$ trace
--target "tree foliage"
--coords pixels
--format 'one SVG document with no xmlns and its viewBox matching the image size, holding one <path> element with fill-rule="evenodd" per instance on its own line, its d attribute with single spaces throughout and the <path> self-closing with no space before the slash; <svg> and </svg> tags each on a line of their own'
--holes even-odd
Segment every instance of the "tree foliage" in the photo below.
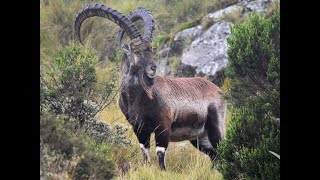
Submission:
<svg viewBox="0 0 320 180">
<path fill-rule="evenodd" d="M 271 103 L 275 116 L 281 116 L 279 111 L 280 107 L 279 95 L 280 89 L 280 11 L 278 11 L 269 19 L 265 19 L 264 15 L 253 14 L 242 24 L 236 26 L 231 30 L 232 36 L 227 40 L 229 45 L 228 52 L 229 65 L 227 69 L 227 74 L 233 81 L 232 89 L 230 92 L 235 106 L 240 106 L 245 105 L 250 97 L 255 96 L 263 96 L 267 102 Z"/>
<path fill-rule="evenodd" d="M 222 173 L 226 179 L 280 179 L 280 160 L 268 151 L 271 151 L 280 154 L 280 44 L 280 13 L 278 9 L 268 20 L 263 15 L 253 14 L 243 23 L 232 28 L 232 36 L 228 40 L 229 47 L 228 51 L 229 65 L 227 69 L 227 74 L 232 82 L 230 93 L 232 103 L 235 108 L 233 109 L 226 135 L 226 139 L 220 142 L 217 150 L 221 160 L 218 164 L 218 168 Z"/>
</svg>

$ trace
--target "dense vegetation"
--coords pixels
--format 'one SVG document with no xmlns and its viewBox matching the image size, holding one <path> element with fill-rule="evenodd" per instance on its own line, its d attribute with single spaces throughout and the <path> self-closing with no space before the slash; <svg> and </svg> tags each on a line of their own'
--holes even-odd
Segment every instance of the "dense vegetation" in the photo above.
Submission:
<svg viewBox="0 0 320 180">
<path fill-rule="evenodd" d="M 40 90 L 41 90 L 40 98 L 41 114 L 40 128 L 41 158 L 41 177 L 45 179 L 50 178 L 56 179 L 59 174 L 63 174 L 63 177 L 70 177 L 74 179 L 109 179 L 113 177 L 115 173 L 115 166 L 113 156 L 113 150 L 120 148 L 125 148 L 131 143 L 124 135 L 126 131 L 121 125 L 117 125 L 113 130 L 110 124 L 98 121 L 95 116 L 101 110 L 113 102 L 115 96 L 116 78 L 115 74 L 102 85 L 97 82 L 97 76 L 95 67 L 96 61 L 92 52 L 77 44 L 71 44 L 57 52 L 53 62 L 49 65 L 43 65 L 41 68 Z"/>
<path fill-rule="evenodd" d="M 41 98 L 47 103 L 44 103 L 45 107 L 53 111 L 57 114 L 64 114 L 70 117 L 78 120 L 78 126 L 82 127 L 85 121 L 87 121 L 94 117 L 97 113 L 103 109 L 114 100 L 116 94 L 115 90 L 117 78 L 116 73 L 112 73 L 109 79 L 99 84 L 97 82 L 97 76 L 95 66 L 96 62 L 97 62 L 92 52 L 84 48 L 78 44 L 71 44 L 71 45 L 59 50 L 54 60 L 54 62 L 49 65 L 43 65 L 41 69 L 41 90 L 42 94 Z"/>
<path fill-rule="evenodd" d="M 253 14 L 243 23 L 232 28 L 232 36 L 228 40 L 229 47 L 228 52 L 229 62 L 228 71 L 228 75 L 232 82 L 229 93 L 234 107 L 232 113 L 227 131 L 226 139 L 220 143 L 218 150 L 221 160 L 219 164 L 219 169 L 226 179 L 240 179 L 244 178 L 253 179 L 280 179 L 280 159 L 273 155 L 270 151 L 280 154 L 280 47 L 280 14 L 278 10 L 268 20 L 262 15 Z"/>
<path fill-rule="evenodd" d="M 74 18 L 81 8 L 91 3 L 101 3 L 117 9 L 125 14 L 141 6 L 150 9 L 155 19 L 156 27 L 153 44 L 159 51 L 165 42 L 170 43 L 176 32 L 201 23 L 208 27 L 216 22 L 211 21 L 205 22 L 201 20 L 206 14 L 238 2 L 235 0 L 168 0 L 158 1 L 124 0 L 120 1 L 86 0 L 45 0 L 40 2 L 40 122 L 40 179 L 109 179 L 113 178 L 122 179 L 222 179 L 222 175 L 227 179 L 242 178 L 279 179 L 280 160 L 269 151 L 280 154 L 280 102 L 279 98 L 280 38 L 280 19 L 279 11 L 269 18 L 255 14 L 242 24 L 244 18 L 238 20 L 235 14 L 233 18 L 237 25 L 232 30 L 233 36 L 228 41 L 230 47 L 228 53 L 230 64 L 227 70 L 227 80 L 223 88 L 231 97 L 228 115 L 227 139 L 220 144 L 218 151 L 221 162 L 216 169 L 210 170 L 211 160 L 192 146 L 188 141 L 179 143 L 169 143 L 166 162 L 169 169 L 165 172 L 160 171 L 156 162 L 154 137 L 151 138 L 151 158 L 152 162 L 150 166 L 143 164 L 141 152 L 134 134 L 117 105 L 119 82 L 118 69 L 121 53 L 117 48 L 116 36 L 119 28 L 111 22 L 101 18 L 90 18 L 84 22 L 81 31 L 84 42 L 84 46 L 73 41 L 73 28 Z M 141 25 L 138 21 L 137 25 L 141 30 Z"/>
<path fill-rule="evenodd" d="M 40 179 L 93 179 L 111 179 L 115 173 L 114 169 L 115 167 L 112 158 L 111 144 L 105 142 L 97 144 L 92 138 L 82 131 L 74 132 L 71 129 L 75 126 L 70 123 L 65 123 L 63 117 L 56 117 L 55 115 L 48 113 L 41 114 L 40 129 Z"/>
</svg>

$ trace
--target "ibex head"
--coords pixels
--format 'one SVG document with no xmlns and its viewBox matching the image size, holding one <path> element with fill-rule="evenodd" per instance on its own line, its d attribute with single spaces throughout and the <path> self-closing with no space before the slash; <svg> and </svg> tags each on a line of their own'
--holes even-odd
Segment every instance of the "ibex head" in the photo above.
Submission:
<svg viewBox="0 0 320 180">
<path fill-rule="evenodd" d="M 122 29 L 119 33 L 118 37 L 119 45 L 124 53 L 123 61 L 128 65 L 129 69 L 127 69 L 126 73 L 130 73 L 132 75 L 138 75 L 142 86 L 146 91 L 149 97 L 153 97 L 150 94 L 150 86 L 153 82 L 153 78 L 155 77 L 156 73 L 157 66 L 153 60 L 153 50 L 151 45 L 153 30 L 154 32 L 154 20 L 152 16 L 150 11 L 144 8 L 140 8 L 132 12 L 127 17 L 122 14 L 116 10 L 109 7 L 102 5 L 97 4 L 93 5 L 89 5 L 82 9 L 78 14 L 75 21 L 75 32 L 76 38 L 81 42 L 80 32 L 80 28 L 83 21 L 88 18 L 95 16 L 103 17 L 108 19 L 117 24 Z M 140 19 L 144 21 L 144 34 L 142 38 L 139 31 L 133 23 L 135 21 Z M 120 45 L 124 32 L 127 34 L 131 41 L 127 44 Z"/>
<path fill-rule="evenodd" d="M 124 63 L 129 63 L 129 67 L 127 64 L 128 69 L 127 70 L 126 76 L 129 77 L 127 80 L 130 81 L 136 77 L 138 77 L 139 81 L 139 83 L 145 91 L 148 97 L 151 99 L 153 98 L 152 96 L 151 87 L 153 84 L 154 78 L 156 75 L 157 66 L 153 60 L 153 55 L 152 48 L 150 42 L 146 42 L 140 38 L 136 38 L 138 39 L 134 39 L 128 44 L 124 44 L 120 47 L 124 53 L 124 55 L 123 59 Z M 133 85 L 137 85 L 135 83 L 134 81 Z M 131 82 L 126 82 L 129 83 Z"/>
<path fill-rule="evenodd" d="M 150 11 L 141 7 L 133 11 L 126 17 L 133 22 L 139 20 L 143 20 L 144 24 L 144 34 L 143 39 L 141 38 L 133 39 L 129 45 L 125 44 L 121 45 L 121 41 L 124 34 L 124 30 L 120 30 L 118 36 L 118 40 L 119 46 L 126 55 L 125 59 L 129 60 L 130 66 L 132 71 L 139 70 L 143 70 L 146 75 L 151 79 L 155 77 L 157 67 L 153 60 L 153 50 L 151 45 L 152 37 L 154 29 L 154 20 L 152 16 Z"/>
<path fill-rule="evenodd" d="M 156 73 L 157 66 L 153 60 L 153 55 L 152 48 L 150 44 L 150 43 L 144 41 L 139 38 L 137 39 L 133 39 L 128 46 L 128 44 L 126 44 L 122 45 L 122 50 L 126 55 L 125 59 L 126 58 L 129 60 L 131 73 L 144 73 L 151 79 L 155 77 Z"/>
<path fill-rule="evenodd" d="M 81 40 L 80 33 L 80 29 L 82 22 L 88 18 L 95 16 L 103 17 L 108 19 L 120 26 L 122 30 L 119 32 L 118 39 L 119 45 L 121 49 L 125 54 L 123 61 L 128 64 L 129 68 L 126 72 L 139 73 L 141 76 L 143 72 L 147 77 L 151 79 L 155 77 L 157 67 L 153 60 L 153 50 L 151 45 L 153 30 L 154 32 L 154 20 L 152 16 L 150 11 L 144 8 L 140 8 L 136 10 L 131 12 L 127 17 L 122 14 L 116 10 L 109 7 L 103 5 L 95 4 L 93 5 L 89 5 L 82 9 L 78 14 L 75 21 L 75 31 L 76 39 Z M 142 38 L 139 31 L 133 23 L 135 21 L 140 19 L 144 21 L 144 33 Z M 121 40 L 125 32 L 131 40 L 130 44 L 125 44 L 121 45 Z"/>
</svg>

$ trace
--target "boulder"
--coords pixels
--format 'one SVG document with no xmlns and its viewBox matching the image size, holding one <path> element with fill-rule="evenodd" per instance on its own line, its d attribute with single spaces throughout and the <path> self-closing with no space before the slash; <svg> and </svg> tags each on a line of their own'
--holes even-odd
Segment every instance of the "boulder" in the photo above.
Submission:
<svg viewBox="0 0 320 180">
<path fill-rule="evenodd" d="M 213 13 L 211 13 L 204 17 L 205 19 L 209 19 L 211 18 L 216 22 L 220 21 L 220 17 L 221 19 L 222 17 L 230 14 L 236 11 L 241 11 L 243 10 L 243 6 L 240 4 L 234 4 L 236 5 L 232 5 L 226 8 L 216 11 Z"/>
<path fill-rule="evenodd" d="M 233 15 L 234 11 L 240 12 L 241 15 L 246 15 L 252 12 L 267 13 L 270 6 L 275 2 L 279 2 L 279 0 L 239 0 L 238 3 L 217 11 L 211 13 L 203 18 L 213 19 L 214 24 L 206 30 L 200 25 L 191 28 L 185 29 L 177 33 L 171 43 L 158 52 L 160 58 L 158 65 L 158 74 L 164 76 L 187 76 L 204 75 L 212 79 L 221 79 L 223 73 L 222 70 L 226 67 L 228 62 L 227 57 L 227 37 L 231 35 L 230 27 L 234 24 L 225 20 L 224 16 Z M 167 59 L 171 57 L 181 60 L 178 74 L 174 74 L 171 68 L 170 63 Z"/>
<path fill-rule="evenodd" d="M 174 41 L 179 41 L 189 39 L 193 40 L 199 36 L 201 35 L 202 31 L 202 26 L 199 25 L 194 27 L 186 29 L 185 29 L 177 33 L 174 38 Z"/>
<path fill-rule="evenodd" d="M 227 63 L 227 53 L 226 55 L 227 47 L 227 43 L 226 39 L 231 33 L 230 28 L 233 24 L 228 22 L 222 21 L 224 22 L 217 22 L 212 26 L 198 38 L 192 42 L 190 46 L 189 46 L 183 51 L 181 59 L 183 65 L 194 67 L 197 74 L 204 74 L 210 76 L 214 76 L 216 72 L 226 67 Z"/>
</svg>

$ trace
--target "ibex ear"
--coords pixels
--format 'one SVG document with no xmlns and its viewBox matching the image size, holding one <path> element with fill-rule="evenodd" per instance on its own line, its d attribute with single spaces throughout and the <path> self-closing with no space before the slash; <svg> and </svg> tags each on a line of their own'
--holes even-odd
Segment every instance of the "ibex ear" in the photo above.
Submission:
<svg viewBox="0 0 320 180">
<path fill-rule="evenodd" d="M 121 46 L 121 50 L 129 57 L 131 53 L 131 47 L 127 44 L 122 44 Z"/>
</svg>

